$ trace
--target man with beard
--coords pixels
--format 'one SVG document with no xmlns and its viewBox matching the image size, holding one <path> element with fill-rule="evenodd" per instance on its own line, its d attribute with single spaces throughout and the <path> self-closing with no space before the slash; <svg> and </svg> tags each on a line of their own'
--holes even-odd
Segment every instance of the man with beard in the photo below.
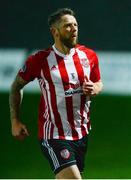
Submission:
<svg viewBox="0 0 131 180">
<path fill-rule="evenodd" d="M 27 84 L 37 78 L 41 89 L 42 93 L 39 109 L 39 116 L 38 120 L 39 130 L 39 139 L 42 151 L 49 161 L 51 168 L 55 174 L 57 179 L 81 179 L 81 174 L 84 168 L 84 161 L 87 150 L 88 135 L 91 127 L 90 124 L 90 111 L 89 113 L 91 97 L 99 94 L 102 89 L 102 82 L 100 78 L 100 75 L 98 59 L 94 51 L 82 45 L 77 44 L 78 38 L 78 25 L 73 11 L 67 8 L 63 8 L 50 15 L 48 21 L 51 33 L 54 40 L 54 45 L 47 49 L 38 52 L 34 55 L 29 56 L 24 65 L 19 71 L 12 85 L 10 93 L 10 108 L 12 128 L 12 135 L 20 140 L 29 135 L 27 128 L 21 121 L 19 117 L 19 112 L 21 100 L 21 89 Z"/>
</svg>

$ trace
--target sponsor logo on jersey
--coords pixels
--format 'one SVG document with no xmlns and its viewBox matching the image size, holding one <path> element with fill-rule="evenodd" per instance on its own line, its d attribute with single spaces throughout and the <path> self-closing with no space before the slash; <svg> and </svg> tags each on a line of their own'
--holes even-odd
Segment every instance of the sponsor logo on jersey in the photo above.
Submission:
<svg viewBox="0 0 131 180">
<path fill-rule="evenodd" d="M 65 159 L 69 159 L 71 153 L 70 153 L 68 149 L 64 149 L 60 151 L 60 153 L 61 157 Z"/>
<path fill-rule="evenodd" d="M 84 66 L 86 68 L 90 67 L 89 66 L 88 59 L 87 58 L 83 58 L 81 59 L 80 59 L 82 66 Z"/>
<path fill-rule="evenodd" d="M 69 85 L 70 88 L 69 89 L 65 91 L 65 96 L 70 96 L 74 94 L 82 94 L 83 92 L 81 88 L 80 89 L 80 84 L 78 83 L 75 84 L 71 83 Z"/>
<path fill-rule="evenodd" d="M 82 94 L 84 92 L 80 89 L 76 90 L 72 89 L 68 89 L 70 90 L 65 91 L 65 96 L 70 96 L 74 94 Z"/>
</svg>

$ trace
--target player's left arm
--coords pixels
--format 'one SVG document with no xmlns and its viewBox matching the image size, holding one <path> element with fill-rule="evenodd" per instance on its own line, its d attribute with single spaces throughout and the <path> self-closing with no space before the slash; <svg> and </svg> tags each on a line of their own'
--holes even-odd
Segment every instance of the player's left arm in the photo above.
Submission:
<svg viewBox="0 0 131 180">
<path fill-rule="evenodd" d="M 103 84 L 102 80 L 98 80 L 100 81 L 94 83 L 93 88 L 93 94 L 96 95 L 100 93 L 103 89 Z"/>
</svg>

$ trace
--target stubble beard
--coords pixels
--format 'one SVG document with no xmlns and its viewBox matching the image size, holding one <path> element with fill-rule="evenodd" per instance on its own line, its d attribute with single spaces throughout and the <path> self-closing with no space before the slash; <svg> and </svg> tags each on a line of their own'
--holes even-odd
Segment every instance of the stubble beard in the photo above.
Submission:
<svg viewBox="0 0 131 180">
<path fill-rule="evenodd" d="M 63 44 L 68 48 L 70 49 L 75 47 L 78 42 L 78 35 L 75 40 L 71 40 L 71 37 L 67 38 L 62 36 L 60 36 L 60 39 Z"/>
</svg>

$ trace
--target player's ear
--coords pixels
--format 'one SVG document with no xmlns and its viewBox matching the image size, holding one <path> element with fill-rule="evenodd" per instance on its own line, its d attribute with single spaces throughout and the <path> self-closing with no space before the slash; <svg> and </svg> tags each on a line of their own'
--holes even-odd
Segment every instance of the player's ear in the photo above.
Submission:
<svg viewBox="0 0 131 180">
<path fill-rule="evenodd" d="M 50 28 L 51 33 L 53 36 L 54 37 L 58 37 L 58 29 L 57 28 L 53 26 L 53 27 Z"/>
</svg>

